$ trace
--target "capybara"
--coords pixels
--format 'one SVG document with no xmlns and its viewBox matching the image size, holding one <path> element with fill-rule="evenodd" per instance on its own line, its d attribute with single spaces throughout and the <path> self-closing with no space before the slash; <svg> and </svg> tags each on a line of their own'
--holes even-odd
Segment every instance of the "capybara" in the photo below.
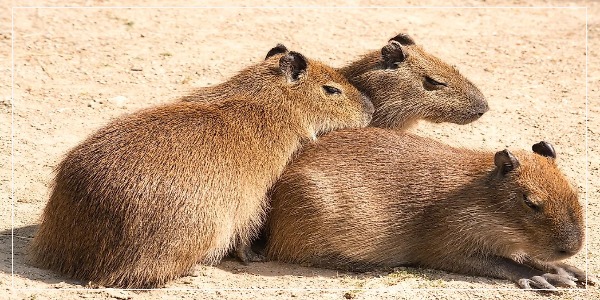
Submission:
<svg viewBox="0 0 600 300">
<path fill-rule="evenodd" d="M 351 83 L 370 98 L 376 108 L 370 126 L 403 130 L 408 128 L 419 120 L 425 120 L 438 123 L 445 122 L 465 124 L 475 121 L 490 109 L 485 98 L 478 88 L 452 66 L 429 53 L 415 43 L 411 37 L 405 34 L 398 34 L 387 43 L 382 49 L 370 52 L 339 70 Z M 212 87 L 198 88 L 180 99 L 184 101 L 216 101 L 227 99 L 231 96 L 246 92 L 244 86 L 235 78 Z M 283 45 L 279 45 L 267 54 L 267 58 L 276 53 L 284 53 L 288 51 Z"/>
<path fill-rule="evenodd" d="M 433 140 L 409 134 L 375 128 L 336 130 L 304 147 L 298 157 L 288 167 L 272 190 L 272 208 L 268 216 L 266 253 L 268 259 L 332 268 L 362 271 L 378 267 L 417 266 L 459 273 L 508 279 L 518 283 L 521 287 L 552 289 L 557 285 L 573 286 L 586 280 L 584 272 L 559 261 L 578 253 L 584 243 L 584 229 L 582 211 L 577 192 L 557 167 L 555 150 L 548 142 L 533 144 L 533 151 L 477 151 L 452 147 Z"/>
<path fill-rule="evenodd" d="M 262 62 L 244 69 L 232 79 L 241 92 L 228 94 L 226 99 L 216 102 L 177 102 L 140 111 L 120 118 L 94 133 L 68 153 L 57 167 L 50 198 L 44 210 L 40 227 L 32 243 L 33 263 L 102 286 L 137 288 L 159 287 L 172 279 L 185 274 L 197 263 L 214 265 L 230 250 L 235 250 L 242 260 L 252 260 L 248 245 L 264 218 L 267 192 L 301 144 L 333 129 L 368 125 L 373 111 L 373 105 L 340 74 L 328 66 L 291 51 L 274 55 Z"/>
</svg>

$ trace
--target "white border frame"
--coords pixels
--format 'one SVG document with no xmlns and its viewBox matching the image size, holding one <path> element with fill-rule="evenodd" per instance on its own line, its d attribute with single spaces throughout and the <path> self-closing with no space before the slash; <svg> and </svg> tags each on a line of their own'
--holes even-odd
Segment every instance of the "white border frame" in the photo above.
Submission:
<svg viewBox="0 0 600 300">
<path fill-rule="evenodd" d="M 11 229 L 11 285 L 10 290 L 15 291 L 109 291 L 113 290 L 134 291 L 148 291 L 152 290 L 169 291 L 348 291 L 348 288 L 251 288 L 165 288 L 143 289 L 87 288 L 14 288 L 14 219 L 15 215 L 14 178 L 14 69 L 14 43 L 15 39 L 14 24 L 14 15 L 15 9 L 82 9 L 90 8 L 97 9 L 153 9 L 216 8 L 266 9 L 273 8 L 277 9 L 286 8 L 352 9 L 363 8 L 369 9 L 374 8 L 429 9 L 454 9 L 458 8 L 469 9 L 506 9 L 511 8 L 534 9 L 585 9 L 585 89 L 585 183 L 585 238 L 586 284 L 589 276 L 588 237 L 588 191 L 589 187 L 588 136 L 588 94 L 589 86 L 588 69 L 589 61 L 588 38 L 588 6 L 582 6 L 313 6 L 282 6 L 11 6 L 11 13 L 11 147 Z M 435 291 L 526 291 L 530 290 L 539 291 L 548 291 L 543 289 L 495 288 L 409 288 L 394 289 L 390 287 L 367 289 L 355 288 L 351 290 L 364 291 L 403 291 L 412 290 Z M 572 289 L 558 289 L 562 292 L 588 292 L 588 284 L 584 288 Z"/>
</svg>

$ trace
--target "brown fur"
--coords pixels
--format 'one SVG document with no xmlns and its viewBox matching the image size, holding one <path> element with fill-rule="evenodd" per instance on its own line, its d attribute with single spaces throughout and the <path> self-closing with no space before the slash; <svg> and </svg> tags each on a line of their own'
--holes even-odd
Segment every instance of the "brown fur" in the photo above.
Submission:
<svg viewBox="0 0 600 300">
<path fill-rule="evenodd" d="M 488 104 L 480 90 L 453 67 L 427 52 L 413 41 L 408 35 L 399 34 L 380 50 L 374 51 L 338 70 L 356 87 L 370 98 L 376 108 L 371 125 L 375 127 L 405 129 L 422 119 L 437 123 L 446 122 L 465 124 L 476 120 L 488 110 Z M 241 93 L 246 93 L 235 77 L 231 80 L 215 86 L 196 89 L 189 95 L 181 99 L 185 101 L 216 101 Z M 426 76 L 446 85 L 435 86 L 427 83 Z M 287 51 L 283 46 L 274 50 Z"/>
<path fill-rule="evenodd" d="M 582 212 L 576 191 L 557 168 L 554 159 L 527 151 L 498 152 L 496 161 L 493 152 L 459 149 L 422 137 L 374 128 L 340 130 L 327 134 L 314 143 L 303 148 L 298 158 L 290 164 L 272 191 L 272 206 L 267 223 L 267 258 L 281 261 L 352 270 L 366 270 L 383 266 L 415 265 L 466 274 L 504 278 L 516 281 L 524 287 L 554 287 L 545 281 L 569 285 L 575 284 L 563 271 L 583 282 L 585 274 L 578 269 L 556 262 L 575 254 L 582 246 L 584 235 Z M 539 206 L 539 211 L 527 206 L 523 195 Z M 513 170 L 506 168 L 514 157 Z"/>
<path fill-rule="evenodd" d="M 453 67 L 427 52 L 413 41 L 408 35 L 400 34 L 390 40 L 388 44 L 380 51 L 371 52 L 340 70 L 348 79 L 351 83 L 370 98 L 376 109 L 370 126 L 385 128 L 405 129 L 422 119 L 436 123 L 447 122 L 459 124 L 466 124 L 476 120 L 488 110 L 488 104 L 480 90 Z M 427 76 L 445 85 L 432 85 L 426 80 Z"/>
<path fill-rule="evenodd" d="M 32 244 L 33 260 L 38 265 L 105 286 L 128 287 L 157 287 L 189 271 L 196 263 L 215 264 L 231 249 L 245 247 L 256 232 L 264 217 L 267 191 L 282 172 L 288 161 L 303 141 L 312 139 L 320 133 L 347 126 L 367 126 L 373 109 L 369 102 L 337 72 L 322 64 L 291 52 L 284 55 L 278 55 L 242 71 L 235 79 L 239 93 L 228 94 L 227 99 L 216 103 L 180 102 L 143 110 L 120 118 L 95 133 L 69 152 L 58 166 L 51 196 L 43 214 L 43 220 Z M 342 94 L 327 94 L 324 89 L 325 85 L 339 88 Z"/>
</svg>

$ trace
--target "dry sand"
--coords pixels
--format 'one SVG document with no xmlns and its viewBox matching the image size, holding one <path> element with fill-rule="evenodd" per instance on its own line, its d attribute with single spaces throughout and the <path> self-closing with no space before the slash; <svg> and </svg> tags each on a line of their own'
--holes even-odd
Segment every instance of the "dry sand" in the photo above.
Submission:
<svg viewBox="0 0 600 300">
<path fill-rule="evenodd" d="M 179 278 L 160 291 L 85 290 L 85 284 L 27 264 L 24 254 L 48 197 L 52 171 L 66 151 L 115 117 L 161 103 L 174 101 L 192 88 L 222 82 L 247 65 L 262 60 L 268 50 L 279 42 L 306 55 L 334 66 L 341 66 L 369 50 L 381 48 L 395 33 L 407 32 L 430 52 L 455 65 L 481 89 L 488 99 L 491 110 L 477 122 L 465 126 L 421 123 L 411 131 L 455 145 L 496 150 L 529 148 L 542 139 L 552 142 L 557 150 L 559 166 L 580 190 L 582 203 L 587 203 L 587 247 L 568 261 L 596 276 L 600 273 L 600 210 L 597 200 L 600 194 L 598 141 L 600 132 L 598 99 L 600 95 L 598 62 L 600 4 L 586 1 L 425 1 L 389 2 L 345 1 L 337 4 L 353 6 L 388 5 L 420 5 L 485 6 L 481 8 L 230 8 L 14 8 L 14 99 L 11 106 L 11 7 L 37 5 L 114 6 L 128 4 L 110 0 L 74 1 L 3 1 L 0 5 L 0 57 L 0 141 L 0 299 L 68 299 L 77 298 L 120 299 L 243 299 L 250 298 L 379 299 L 383 298 L 468 299 L 486 298 L 543 299 L 549 295 L 518 290 L 513 283 L 503 280 L 456 275 L 438 271 L 402 268 L 395 272 L 349 273 L 268 262 L 244 266 L 230 259 L 214 267 L 197 266 L 195 276 Z M 589 102 L 586 110 L 586 8 L 492 8 L 492 6 L 587 6 L 589 53 L 588 83 Z M 586 289 L 564 291 L 548 297 L 564 299 L 600 298 L 597 286 Z M 141 0 L 135 5 L 156 6 L 183 6 L 182 2 Z M 318 1 L 298 2 L 303 5 L 320 5 Z M 282 5 L 277 0 L 256 5 Z M 208 6 L 220 5 L 215 1 L 198 3 Z"/>
</svg>

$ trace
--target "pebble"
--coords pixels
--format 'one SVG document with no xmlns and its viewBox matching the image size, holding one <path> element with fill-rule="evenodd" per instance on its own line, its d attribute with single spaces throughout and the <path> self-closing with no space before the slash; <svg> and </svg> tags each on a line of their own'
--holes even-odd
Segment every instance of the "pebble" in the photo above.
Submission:
<svg viewBox="0 0 600 300">
<path fill-rule="evenodd" d="M 109 102 L 117 107 L 122 108 L 124 108 L 125 107 L 128 100 L 125 96 L 116 96 L 116 97 L 109 99 Z"/>
<path fill-rule="evenodd" d="M 97 108 L 101 106 L 103 102 L 101 101 L 95 100 L 97 99 L 93 99 L 89 101 L 87 106 L 93 108 L 93 109 Z"/>
<path fill-rule="evenodd" d="M 62 281 L 56 284 L 52 285 L 53 288 L 58 289 L 68 288 L 69 286 L 70 285 L 65 282 Z"/>
<path fill-rule="evenodd" d="M 126 293 L 127 292 L 111 289 L 107 289 L 106 292 L 108 295 L 108 296 L 112 298 L 124 300 L 130 299 L 133 298 Z"/>
</svg>

